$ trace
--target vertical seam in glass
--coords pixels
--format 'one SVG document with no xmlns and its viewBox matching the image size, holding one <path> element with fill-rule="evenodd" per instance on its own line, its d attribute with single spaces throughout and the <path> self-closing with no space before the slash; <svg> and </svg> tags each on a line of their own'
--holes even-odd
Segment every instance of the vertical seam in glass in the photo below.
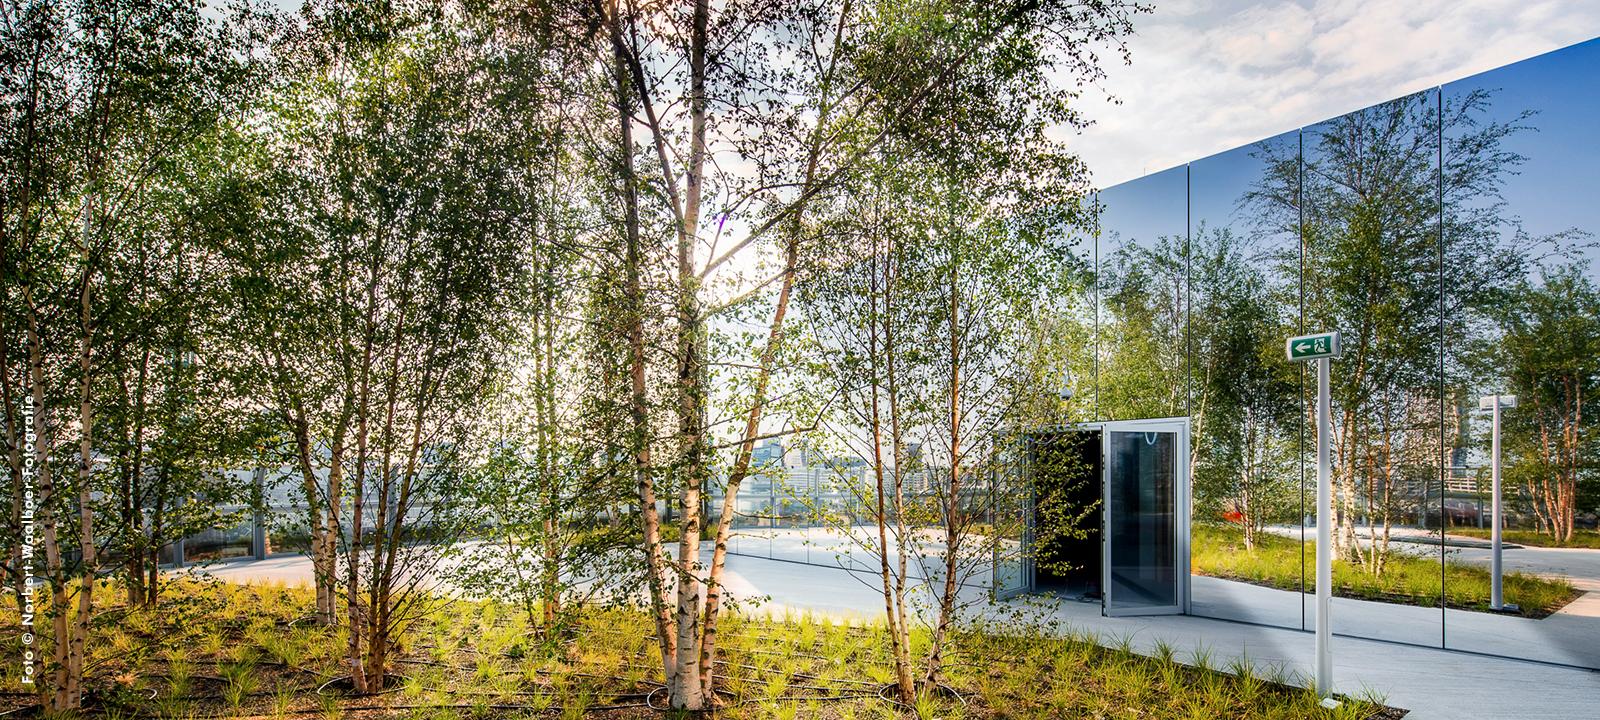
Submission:
<svg viewBox="0 0 1600 720">
<path fill-rule="evenodd" d="M 1305 333 L 1305 276 L 1306 250 L 1304 199 L 1304 128 L 1296 130 L 1297 141 L 1295 203 L 1297 211 L 1296 232 L 1298 263 L 1296 283 L 1298 304 L 1296 322 L 1297 334 Z M 1301 629 L 1306 630 L 1305 584 L 1305 519 L 1306 465 L 1305 461 L 1306 425 L 1304 413 L 1297 413 L 1300 439 L 1298 457 L 1300 469 L 1300 563 Z M 1299 370 L 1299 394 L 1302 404 L 1305 398 L 1307 366 L 1303 362 Z"/>
<path fill-rule="evenodd" d="M 1440 648 L 1447 645 L 1448 588 L 1444 538 L 1445 532 L 1444 496 L 1449 463 L 1445 453 L 1445 334 L 1447 326 L 1445 295 L 1447 291 L 1443 271 L 1445 259 L 1444 251 L 1443 202 L 1443 128 L 1444 122 L 1443 85 L 1436 89 L 1436 148 L 1437 156 L 1436 173 L 1437 241 L 1438 263 L 1436 270 L 1439 292 L 1438 360 L 1439 434 L 1440 443 L 1436 457 L 1440 459 L 1439 488 L 1440 525 L 1439 534 L 1439 554 L 1441 585 L 1440 600 L 1441 617 L 1440 626 Z"/>
</svg>

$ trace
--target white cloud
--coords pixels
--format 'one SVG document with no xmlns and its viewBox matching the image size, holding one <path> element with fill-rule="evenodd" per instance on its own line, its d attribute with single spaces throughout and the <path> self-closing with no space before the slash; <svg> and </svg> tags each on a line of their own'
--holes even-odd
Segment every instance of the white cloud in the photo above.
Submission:
<svg viewBox="0 0 1600 720">
<path fill-rule="evenodd" d="M 1130 46 L 1133 65 L 1112 67 L 1103 88 L 1122 101 L 1115 106 L 1091 90 L 1083 99 L 1085 114 L 1097 123 L 1071 142 L 1095 172 L 1096 184 L 1107 186 L 1435 85 L 1600 36 L 1600 4 L 1591 0 L 1300 0 L 1296 2 L 1245 0 L 1225 3 L 1157 2 L 1154 15 L 1139 16 Z"/>
</svg>

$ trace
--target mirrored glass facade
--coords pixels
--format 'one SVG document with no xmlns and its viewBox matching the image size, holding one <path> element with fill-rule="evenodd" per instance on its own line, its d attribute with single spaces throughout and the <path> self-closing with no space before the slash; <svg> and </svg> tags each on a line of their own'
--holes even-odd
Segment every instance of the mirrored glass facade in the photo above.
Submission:
<svg viewBox="0 0 1600 720">
<path fill-rule="evenodd" d="M 1302 567 L 1306 567 L 1304 516 L 1308 507 L 1302 460 L 1305 417 L 1300 400 L 1301 367 L 1288 363 L 1278 350 L 1284 337 L 1300 333 L 1301 301 L 1299 224 L 1300 134 L 1293 132 L 1190 163 L 1190 302 L 1193 318 L 1189 346 L 1193 446 L 1190 476 L 1194 487 L 1193 531 L 1197 577 L 1194 584 L 1194 612 L 1216 617 L 1300 628 L 1310 604 L 1303 600 Z M 1252 562 L 1260 550 L 1292 572 L 1269 574 Z"/>
<path fill-rule="evenodd" d="M 1600 669 L 1600 209 L 1600 39 L 1363 109 L 1100 191 L 1094 236 L 1060 239 L 1073 255 L 1082 290 L 1055 311 L 1067 422 L 1096 422 L 1187 416 L 1191 434 L 1184 459 L 1190 481 L 1190 611 L 1196 615 L 1309 631 L 1315 627 L 1315 378 L 1283 355 L 1286 337 L 1329 330 L 1343 332 L 1345 354 L 1332 369 L 1334 633 Z M 872 485 L 865 462 L 764 444 L 740 496 L 735 553 L 876 572 L 848 534 L 871 523 L 860 489 Z M 1007 496 L 990 504 L 989 526 L 1007 541 L 994 559 L 993 589 L 1009 595 L 1032 578 L 1024 560 L 1031 488 L 1017 476 L 987 489 Z M 1149 532 L 1138 523 L 1167 511 L 1163 488 L 1128 484 L 1108 499 L 1128 522 L 1112 527 L 1112 542 Z M 1114 577 L 1130 601 L 1169 605 L 1171 564 L 1150 557 Z M 1493 604 L 1493 414 L 1483 398 L 1516 395 L 1500 412 L 1501 604 Z M 1131 435 L 1105 459 L 1115 468 L 1162 449 Z M 1146 538 L 1130 545 L 1158 553 L 1176 538 Z M 939 575 L 931 557 L 910 557 L 927 578 Z M 907 493 L 929 491 L 913 477 Z"/>
<path fill-rule="evenodd" d="M 1594 232 L 1600 231 L 1600 41 L 1593 41 L 1381 104 L 1101 191 L 1098 417 L 1104 420 L 1187 414 L 1192 424 L 1194 614 L 1287 627 L 1314 628 L 1315 486 L 1314 377 L 1284 360 L 1284 339 L 1298 333 L 1340 330 L 1346 351 L 1332 371 L 1334 633 L 1600 668 L 1600 533 L 1600 292 Z M 1494 517 L 1491 399 L 1499 394 L 1518 398 L 1500 411 L 1501 604 L 1494 604 L 1491 539 Z"/>
</svg>

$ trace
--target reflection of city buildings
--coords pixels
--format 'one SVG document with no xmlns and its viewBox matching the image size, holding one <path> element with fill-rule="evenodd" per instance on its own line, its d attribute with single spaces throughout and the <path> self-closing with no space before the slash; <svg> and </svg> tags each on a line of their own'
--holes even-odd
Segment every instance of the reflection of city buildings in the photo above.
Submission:
<svg viewBox="0 0 1600 720">
<path fill-rule="evenodd" d="M 738 496 L 736 522 L 740 527 L 797 527 L 868 521 L 876 499 L 877 481 L 873 466 L 867 459 L 848 455 L 831 455 L 808 448 L 785 446 L 781 440 L 768 439 L 752 451 L 752 469 L 741 485 Z M 909 443 L 902 459 L 903 491 L 909 502 L 937 495 L 941 469 L 927 467 L 920 443 Z M 971 476 L 962 498 L 988 493 L 989 485 L 979 476 Z M 713 506 L 721 506 L 726 483 L 719 476 L 707 496 Z M 892 478 L 885 476 L 886 492 L 892 492 Z M 969 507 L 982 504 L 975 499 L 964 503 Z M 884 472 L 893 473 L 893 466 L 887 466 Z"/>
<path fill-rule="evenodd" d="M 275 553 L 305 551 L 309 543 L 305 493 L 298 471 L 290 467 L 272 469 L 224 471 L 237 486 L 255 488 L 261 499 L 259 514 L 247 503 L 218 504 L 217 510 L 223 514 L 243 514 L 244 522 L 229 528 L 213 528 L 196 533 L 164 547 L 161 552 L 162 561 L 181 564 L 244 557 L 262 558 Z M 421 533 L 435 520 L 436 502 L 424 497 L 419 497 L 410 502 L 405 524 Z M 378 504 L 370 496 L 362 506 L 364 531 L 371 534 L 376 528 Z M 348 536 L 353 509 L 347 500 L 341 514 L 344 531 Z M 317 471 L 318 482 L 326 484 L 329 472 L 324 468 Z M 389 504 L 391 521 L 397 506 L 392 500 Z"/>
</svg>

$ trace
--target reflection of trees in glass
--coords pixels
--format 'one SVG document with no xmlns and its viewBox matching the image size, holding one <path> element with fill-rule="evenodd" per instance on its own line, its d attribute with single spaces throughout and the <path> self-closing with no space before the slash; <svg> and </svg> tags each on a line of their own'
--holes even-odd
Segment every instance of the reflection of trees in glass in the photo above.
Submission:
<svg viewBox="0 0 1600 720">
<path fill-rule="evenodd" d="M 1107 359 L 1101 376 L 1108 417 L 1133 418 L 1181 414 L 1187 404 L 1194 441 L 1188 461 L 1201 517 L 1233 516 L 1244 526 L 1247 543 L 1253 543 L 1256 530 L 1279 518 L 1296 498 L 1298 476 L 1293 464 L 1295 373 L 1281 357 L 1281 343 L 1289 324 L 1267 272 L 1271 265 L 1248 243 L 1225 228 L 1208 229 L 1202 225 L 1192 239 L 1164 236 L 1148 246 L 1128 244 L 1113 254 L 1104 278 L 1107 314 L 1101 331 Z"/>
<path fill-rule="evenodd" d="M 1202 512 L 1215 511 L 1236 518 L 1243 528 L 1246 547 L 1254 546 L 1256 533 L 1268 523 L 1283 520 L 1288 510 L 1299 502 L 1295 428 L 1297 373 L 1283 357 L 1281 343 L 1292 327 L 1267 272 L 1270 267 L 1254 247 L 1225 228 L 1208 229 L 1200 225 L 1190 245 L 1191 310 L 1190 345 L 1192 380 L 1191 410 L 1196 417 L 1191 475 Z"/>
<path fill-rule="evenodd" d="M 1511 219 L 1499 213 L 1498 188 L 1522 158 L 1502 147 L 1503 139 L 1524 128 L 1521 124 L 1485 122 L 1490 95 L 1479 92 L 1441 104 L 1436 93 L 1415 94 L 1341 117 L 1305 134 L 1298 194 L 1293 186 L 1298 154 L 1282 146 L 1262 148 L 1269 169 L 1247 197 L 1268 225 L 1284 227 L 1299 219 L 1302 235 L 1301 272 L 1307 330 L 1339 329 L 1345 336 L 1345 355 L 1333 377 L 1336 541 L 1338 552 L 1375 573 L 1383 572 L 1393 523 L 1423 521 L 1430 480 L 1434 482 L 1443 452 L 1440 442 L 1442 317 L 1482 304 L 1484 296 L 1516 261 L 1497 241 Z M 1356 524 L 1364 524 L 1372 542 L 1356 542 Z"/>
<path fill-rule="evenodd" d="M 1563 542 L 1571 539 L 1578 508 L 1579 482 L 1594 483 L 1596 435 L 1583 419 L 1595 417 L 1600 375 L 1600 292 L 1584 274 L 1581 263 L 1544 273 L 1539 284 L 1522 279 L 1491 312 L 1501 332 L 1494 358 L 1508 377 L 1508 391 L 1519 396 L 1519 408 L 1503 415 L 1502 428 L 1508 480 L 1522 488 L 1531 502 L 1538 529 Z"/>
<path fill-rule="evenodd" d="M 1082 541 L 1098 534 L 1099 528 L 1093 515 L 1100 507 L 1100 477 L 1097 466 L 1085 459 L 1086 453 L 1099 454 L 1099 433 L 1069 432 L 1057 435 L 1044 435 L 1034 440 L 1031 449 L 1030 466 L 1032 491 L 1035 497 L 1034 558 L 1038 571 L 1062 576 L 1079 568 L 1067 547 L 1075 541 Z"/>
<path fill-rule="evenodd" d="M 1186 344 L 1184 334 L 1185 279 L 1186 275 L 1185 238 L 1178 236 L 1161 236 L 1149 248 L 1130 242 L 1109 255 L 1099 281 L 1105 310 L 1101 319 L 1100 342 L 1105 351 L 1100 372 L 1100 403 L 1104 417 L 1116 419 L 1156 418 L 1185 414 Z"/>
</svg>

